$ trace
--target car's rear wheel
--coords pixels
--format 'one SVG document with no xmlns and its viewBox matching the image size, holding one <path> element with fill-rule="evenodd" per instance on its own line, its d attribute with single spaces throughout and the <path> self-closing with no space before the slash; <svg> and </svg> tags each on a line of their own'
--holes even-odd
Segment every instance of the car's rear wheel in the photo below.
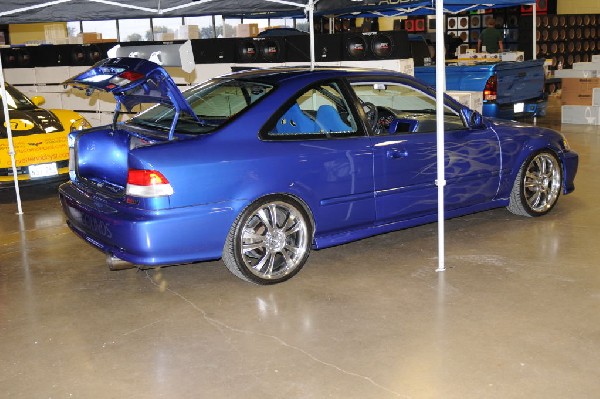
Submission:
<svg viewBox="0 0 600 399">
<path fill-rule="evenodd" d="M 558 200 L 562 186 L 562 177 L 561 164 L 555 155 L 548 151 L 540 151 L 525 161 L 518 174 L 513 186 L 508 207 L 509 211 L 519 215 L 528 216 L 540 216 L 546 214 L 554 207 Z"/>
<path fill-rule="evenodd" d="M 291 198 L 277 195 L 269 197 L 250 205 L 239 215 L 228 234 L 223 252 L 223 260 L 228 269 L 239 278 L 258 284 L 273 284 L 282 282 L 294 276 L 304 265 L 309 255 L 311 247 L 313 228 L 307 213 L 299 203 Z"/>
</svg>

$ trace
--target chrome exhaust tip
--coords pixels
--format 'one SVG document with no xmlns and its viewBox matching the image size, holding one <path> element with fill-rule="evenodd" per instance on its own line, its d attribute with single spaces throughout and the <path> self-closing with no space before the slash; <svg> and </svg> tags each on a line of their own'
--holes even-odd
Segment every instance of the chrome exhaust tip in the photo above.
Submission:
<svg viewBox="0 0 600 399">
<path fill-rule="evenodd" d="M 106 262 L 109 268 L 109 270 L 114 271 L 124 270 L 129 269 L 135 268 L 136 266 L 135 264 L 128 262 L 117 257 L 113 255 L 108 254 L 106 258 Z"/>
</svg>

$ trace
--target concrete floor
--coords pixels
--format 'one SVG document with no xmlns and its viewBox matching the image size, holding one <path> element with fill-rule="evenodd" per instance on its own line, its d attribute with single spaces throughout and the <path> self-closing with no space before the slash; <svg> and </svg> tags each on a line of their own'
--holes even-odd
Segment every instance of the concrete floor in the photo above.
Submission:
<svg viewBox="0 0 600 399">
<path fill-rule="evenodd" d="M 272 287 L 249 285 L 231 275 L 220 261 L 146 271 L 129 270 L 109 272 L 103 255 L 68 231 L 54 190 L 24 190 L 24 215 L 19 219 L 11 193 L 0 194 L 0 397 L 13 398 L 456 398 L 599 398 L 600 392 L 600 203 L 599 198 L 600 128 L 561 124 L 557 107 L 537 123 L 561 129 L 582 158 L 574 194 L 562 197 L 552 213 L 540 219 L 520 218 L 500 209 L 447 221 L 447 271 L 437 274 L 437 224 L 433 224 L 384 235 L 313 253 L 305 269 L 291 281 Z"/>
</svg>

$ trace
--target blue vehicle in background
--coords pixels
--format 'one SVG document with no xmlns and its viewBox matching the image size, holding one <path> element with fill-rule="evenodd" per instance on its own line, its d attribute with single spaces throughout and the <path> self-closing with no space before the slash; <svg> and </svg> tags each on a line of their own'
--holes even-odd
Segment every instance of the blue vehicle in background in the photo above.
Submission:
<svg viewBox="0 0 600 399">
<path fill-rule="evenodd" d="M 515 119 L 523 117 L 544 116 L 546 111 L 547 99 L 544 88 L 545 82 L 544 59 L 515 62 L 511 61 L 470 65 L 447 65 L 446 70 L 446 90 L 474 91 L 482 93 L 483 101 L 482 114 L 486 116 L 504 119 Z M 415 67 L 415 77 L 435 87 L 435 66 Z"/>
</svg>

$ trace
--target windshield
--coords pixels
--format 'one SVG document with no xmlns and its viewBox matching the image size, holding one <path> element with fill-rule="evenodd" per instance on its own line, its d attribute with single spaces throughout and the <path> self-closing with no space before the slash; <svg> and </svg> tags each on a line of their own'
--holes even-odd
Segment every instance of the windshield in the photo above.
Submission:
<svg viewBox="0 0 600 399">
<path fill-rule="evenodd" d="M 273 89 L 272 85 L 260 82 L 230 79 L 226 80 L 216 79 L 186 91 L 183 95 L 200 120 L 198 123 L 191 115 L 181 114 L 177 123 L 176 134 L 201 134 L 210 132 L 221 126 L 231 118 L 244 110 L 266 95 Z M 159 104 L 133 118 L 126 123 L 167 131 L 170 129 L 175 111 L 171 105 Z"/>
<path fill-rule="evenodd" d="M 32 103 L 30 99 L 13 87 L 5 83 L 5 87 L 7 94 L 7 105 L 9 110 L 31 110 L 37 107 Z M 3 100 L 0 96 L 0 107 L 3 106 L 2 101 Z"/>
</svg>

